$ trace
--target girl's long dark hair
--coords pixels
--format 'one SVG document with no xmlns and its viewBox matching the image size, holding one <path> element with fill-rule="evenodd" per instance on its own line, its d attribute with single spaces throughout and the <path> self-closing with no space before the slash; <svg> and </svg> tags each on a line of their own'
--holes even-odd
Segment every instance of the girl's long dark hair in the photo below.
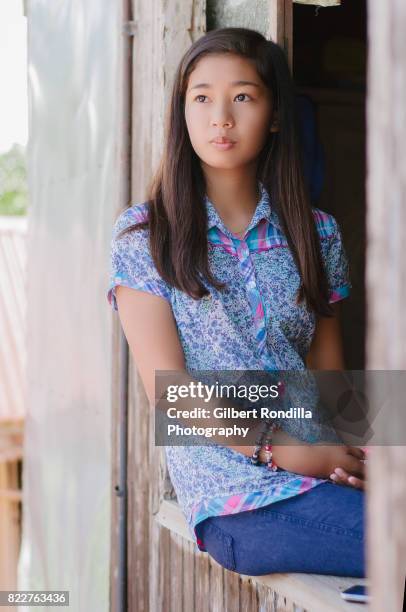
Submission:
<svg viewBox="0 0 406 612">
<path fill-rule="evenodd" d="M 185 53 L 176 72 L 166 121 L 163 153 L 159 167 L 148 189 L 148 221 L 131 225 L 123 230 L 119 235 L 142 228 L 148 227 L 151 254 L 158 272 L 166 282 L 197 299 L 209 293 L 200 278 L 203 278 L 220 291 L 226 286 L 213 277 L 209 267 L 207 232 L 207 213 L 204 204 L 205 182 L 199 159 L 190 142 L 184 113 L 185 95 L 189 76 L 199 59 L 211 53 L 232 53 L 254 61 L 258 75 L 271 92 L 274 108 L 278 115 L 279 132 L 270 132 L 258 159 L 257 176 L 269 193 L 271 205 L 275 208 L 302 281 L 297 296 L 297 303 L 304 300 L 308 308 L 322 316 L 331 316 L 334 312 L 328 302 L 328 282 L 321 255 L 320 244 L 306 184 L 304 180 L 296 114 L 293 83 L 283 49 L 254 30 L 242 28 L 225 28 L 211 31 L 196 41 Z"/>
</svg>

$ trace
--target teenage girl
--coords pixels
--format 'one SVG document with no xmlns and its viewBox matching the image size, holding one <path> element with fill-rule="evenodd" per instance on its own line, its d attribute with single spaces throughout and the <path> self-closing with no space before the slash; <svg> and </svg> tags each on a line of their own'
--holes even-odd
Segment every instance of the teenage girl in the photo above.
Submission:
<svg viewBox="0 0 406 612">
<path fill-rule="evenodd" d="M 229 28 L 211 31 L 191 45 L 178 66 L 167 116 L 163 158 L 144 202 L 134 204 L 119 215 L 112 239 L 112 275 L 108 298 L 119 317 L 151 405 L 155 406 L 155 371 L 175 370 L 191 377 L 194 370 L 344 370 L 338 305 L 350 292 L 349 268 L 336 218 L 311 205 L 301 160 L 291 76 L 282 48 L 251 29 Z M 251 462 L 252 446 L 202 445 L 165 446 L 168 469 L 179 502 L 199 550 L 209 552 L 224 568 L 244 574 L 257 575 L 278 572 L 302 572 L 364 577 L 364 451 L 344 445 L 298 444 L 304 433 L 291 424 L 274 435 L 274 441 L 290 441 L 273 447 L 276 470 L 268 469 L 266 449 L 261 446 L 258 465 Z"/>
</svg>

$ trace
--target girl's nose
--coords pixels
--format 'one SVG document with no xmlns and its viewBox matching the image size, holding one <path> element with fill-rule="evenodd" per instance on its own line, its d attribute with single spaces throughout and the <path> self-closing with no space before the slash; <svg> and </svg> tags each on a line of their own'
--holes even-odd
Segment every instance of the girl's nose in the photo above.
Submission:
<svg viewBox="0 0 406 612">
<path fill-rule="evenodd" d="M 230 120 L 225 121 L 217 120 L 219 121 L 213 120 L 212 123 L 213 126 L 220 126 L 218 125 L 225 127 L 231 127 L 233 122 Z"/>
</svg>

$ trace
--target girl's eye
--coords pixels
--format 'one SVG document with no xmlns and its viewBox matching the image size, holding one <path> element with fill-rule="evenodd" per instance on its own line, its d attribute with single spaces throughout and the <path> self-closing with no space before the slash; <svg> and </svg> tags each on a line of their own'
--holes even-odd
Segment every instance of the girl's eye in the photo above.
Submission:
<svg viewBox="0 0 406 612">
<path fill-rule="evenodd" d="M 241 96 L 246 96 L 250 98 L 249 94 L 241 93 L 234 97 L 237 98 Z M 196 96 L 195 100 L 197 100 L 199 98 L 204 98 L 208 97 L 202 94 L 197 96 Z"/>
<path fill-rule="evenodd" d="M 249 94 L 241 93 L 236 96 L 237 97 L 244 96 L 248 96 L 249 98 L 251 97 L 247 95 Z"/>
</svg>

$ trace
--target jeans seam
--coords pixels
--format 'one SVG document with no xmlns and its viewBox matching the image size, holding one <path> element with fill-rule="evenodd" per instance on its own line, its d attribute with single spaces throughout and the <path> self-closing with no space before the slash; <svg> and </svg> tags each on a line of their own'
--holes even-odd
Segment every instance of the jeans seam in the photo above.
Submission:
<svg viewBox="0 0 406 612">
<path fill-rule="evenodd" d="M 259 514 L 263 513 L 272 514 L 276 517 L 288 522 L 295 523 L 302 526 L 318 529 L 318 530 L 331 531 L 338 535 L 343 535 L 358 539 L 359 541 L 363 541 L 364 538 L 360 532 L 356 530 L 345 528 L 334 525 L 328 523 L 312 521 L 307 519 L 299 518 L 289 514 L 283 513 L 270 509 L 263 509 L 259 508 L 258 511 Z"/>
<path fill-rule="evenodd" d="M 235 561 L 232 544 L 233 542 L 233 537 L 229 534 L 223 531 L 222 529 L 210 522 L 207 524 L 207 528 L 212 529 L 220 539 L 223 545 L 223 550 L 225 553 L 227 565 L 226 569 L 229 569 L 230 571 L 234 571 L 236 566 Z"/>
</svg>

